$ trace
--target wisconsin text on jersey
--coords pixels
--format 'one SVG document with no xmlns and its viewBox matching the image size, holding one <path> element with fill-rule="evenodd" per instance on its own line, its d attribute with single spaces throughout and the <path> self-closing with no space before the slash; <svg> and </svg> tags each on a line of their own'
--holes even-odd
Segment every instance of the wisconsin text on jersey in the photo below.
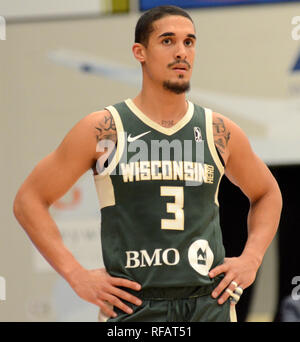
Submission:
<svg viewBox="0 0 300 342">
<path fill-rule="evenodd" d="M 164 139 L 160 140 L 152 140 L 148 146 L 141 138 L 150 132 L 149 130 L 134 137 L 124 131 L 122 137 L 118 136 L 121 141 L 128 142 L 124 144 L 122 151 L 118 151 L 113 141 L 101 140 L 97 147 L 97 151 L 104 151 L 107 149 L 105 154 L 98 160 L 97 169 L 100 174 L 106 174 L 105 169 L 101 168 L 103 161 L 107 159 L 109 165 L 119 152 L 120 161 L 118 166 L 109 173 L 112 175 L 123 175 L 123 182 L 130 182 L 150 180 L 177 180 L 194 182 L 198 185 L 205 183 L 213 184 L 214 180 L 214 166 L 203 162 L 204 158 L 204 142 L 201 136 L 201 132 L 199 127 L 194 127 L 196 145 L 192 140 L 184 140 L 183 142 L 177 139 L 169 141 Z M 197 160 L 193 162 L 193 148 Z"/>
<path fill-rule="evenodd" d="M 175 161 L 165 160 L 163 161 L 142 161 L 132 162 L 128 164 L 121 163 L 120 165 L 124 182 L 129 182 L 145 180 L 179 180 L 200 182 L 200 184 L 205 183 L 213 184 L 214 180 L 214 166 L 200 163 L 185 161 Z"/>
</svg>

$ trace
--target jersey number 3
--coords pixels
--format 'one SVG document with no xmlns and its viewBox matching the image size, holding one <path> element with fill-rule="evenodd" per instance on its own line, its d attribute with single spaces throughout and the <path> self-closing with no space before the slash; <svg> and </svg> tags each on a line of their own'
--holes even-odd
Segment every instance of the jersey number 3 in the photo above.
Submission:
<svg viewBox="0 0 300 342">
<path fill-rule="evenodd" d="M 166 207 L 166 211 L 175 215 L 175 219 L 161 219 L 161 229 L 170 230 L 184 230 L 184 209 L 183 211 L 184 203 L 184 191 L 183 187 L 161 186 L 160 189 L 160 196 L 174 196 L 175 199 L 174 202 L 167 202 Z"/>
</svg>

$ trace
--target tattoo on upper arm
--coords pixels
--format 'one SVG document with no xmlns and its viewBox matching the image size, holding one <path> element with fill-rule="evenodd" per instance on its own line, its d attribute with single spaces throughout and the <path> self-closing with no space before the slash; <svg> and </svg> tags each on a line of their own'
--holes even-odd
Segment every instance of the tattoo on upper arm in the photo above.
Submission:
<svg viewBox="0 0 300 342">
<path fill-rule="evenodd" d="M 213 127 L 214 141 L 220 153 L 224 154 L 225 153 L 225 149 L 230 139 L 230 131 L 227 129 L 223 119 L 217 116 L 216 116 L 213 122 Z"/>
<path fill-rule="evenodd" d="M 95 175 L 99 173 L 98 166 L 101 171 L 103 166 L 107 165 L 108 161 L 104 158 L 108 158 L 117 141 L 117 137 L 116 126 L 113 118 L 110 112 L 106 112 L 101 118 L 102 119 L 98 121 L 98 125 L 99 126 L 95 127 L 95 132 L 97 144 L 97 148 L 99 146 L 98 143 L 105 143 L 103 151 L 105 153 L 100 157 L 105 160 L 96 159 L 92 169 Z M 114 143 L 112 144 L 106 144 L 105 140 Z"/>
<path fill-rule="evenodd" d="M 111 140 L 115 142 L 116 142 L 116 128 L 115 123 L 112 116 L 110 112 L 106 113 L 103 118 L 98 124 L 98 127 L 95 127 L 96 131 L 96 136 L 97 142 L 98 142 L 105 139 L 107 140 Z"/>
</svg>

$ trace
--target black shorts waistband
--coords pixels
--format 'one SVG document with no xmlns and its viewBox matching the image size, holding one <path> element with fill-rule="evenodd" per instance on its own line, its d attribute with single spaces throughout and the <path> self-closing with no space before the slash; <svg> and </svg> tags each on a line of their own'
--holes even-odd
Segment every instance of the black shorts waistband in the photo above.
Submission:
<svg viewBox="0 0 300 342">
<path fill-rule="evenodd" d="M 141 289 L 140 291 L 136 291 L 129 289 L 124 289 L 124 291 L 128 292 L 139 298 L 143 300 L 164 300 L 181 299 L 185 299 L 194 298 L 202 296 L 210 295 L 219 283 L 222 278 L 216 278 L 210 284 L 198 286 L 174 287 L 156 287 Z"/>
</svg>

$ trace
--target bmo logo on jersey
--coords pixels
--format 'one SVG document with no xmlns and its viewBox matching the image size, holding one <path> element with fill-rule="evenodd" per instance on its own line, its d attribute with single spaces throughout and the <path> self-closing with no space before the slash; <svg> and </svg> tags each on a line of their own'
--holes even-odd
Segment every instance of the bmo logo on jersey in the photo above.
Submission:
<svg viewBox="0 0 300 342">
<path fill-rule="evenodd" d="M 172 248 L 164 249 L 158 248 L 153 251 L 153 253 L 148 253 L 147 250 L 133 251 L 126 251 L 126 264 L 125 268 L 131 268 L 159 266 L 165 265 L 170 266 L 174 266 L 179 264 L 181 257 L 179 252 L 176 248 Z M 210 248 L 207 240 L 199 239 L 192 243 L 188 250 L 188 260 L 192 268 L 197 272 L 202 275 L 207 276 L 210 269 L 212 265 L 214 258 L 213 252 Z"/>
<path fill-rule="evenodd" d="M 200 273 L 202 275 L 207 276 L 212 265 L 214 258 L 213 252 L 210 248 L 207 240 L 199 239 L 192 243 L 192 244 L 189 249 L 188 254 L 188 259 L 190 264 L 196 272 Z"/>
<path fill-rule="evenodd" d="M 157 266 L 162 266 L 163 264 L 171 266 L 179 264 L 180 259 L 180 255 L 178 250 L 174 248 L 169 248 L 164 250 L 160 248 L 159 249 L 155 249 L 152 255 L 149 255 L 146 250 L 134 251 L 126 251 L 127 261 L 125 268 L 131 268 Z"/>
</svg>

